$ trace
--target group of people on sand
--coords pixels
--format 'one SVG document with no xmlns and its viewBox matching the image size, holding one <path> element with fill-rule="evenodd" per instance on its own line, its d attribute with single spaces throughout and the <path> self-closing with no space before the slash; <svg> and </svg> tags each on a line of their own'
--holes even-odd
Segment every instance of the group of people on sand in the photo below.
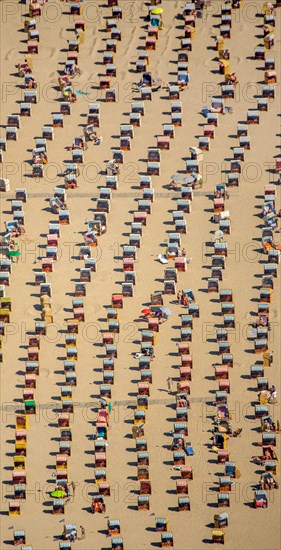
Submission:
<svg viewBox="0 0 281 550">
<path fill-rule="evenodd" d="M 193 303 L 194 301 L 193 293 L 192 292 L 188 293 L 182 291 L 178 291 L 177 295 L 177 299 L 178 305 L 182 305 L 183 306 L 188 307 L 190 303 Z"/>
</svg>

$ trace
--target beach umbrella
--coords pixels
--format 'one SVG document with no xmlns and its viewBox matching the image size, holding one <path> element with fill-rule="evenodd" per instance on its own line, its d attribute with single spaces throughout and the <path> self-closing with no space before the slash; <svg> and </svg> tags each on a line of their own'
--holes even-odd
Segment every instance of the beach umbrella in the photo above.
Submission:
<svg viewBox="0 0 281 550">
<path fill-rule="evenodd" d="M 171 179 L 173 181 L 180 181 L 182 180 L 182 176 L 179 174 L 177 173 L 173 175 L 172 174 Z"/>
<path fill-rule="evenodd" d="M 172 312 L 170 308 L 165 307 L 161 307 L 161 311 L 166 315 L 168 316 L 172 315 Z"/>
<path fill-rule="evenodd" d="M 150 308 L 146 308 L 142 310 L 141 313 L 145 315 L 149 314 L 149 312 L 150 314 L 152 310 Z"/>
<path fill-rule="evenodd" d="M 158 306 L 153 306 L 152 308 L 151 306 L 151 311 L 156 313 L 158 312 L 162 312 L 162 308 Z"/>
<path fill-rule="evenodd" d="M 164 12 L 163 8 L 159 7 L 156 8 L 155 7 L 152 11 L 151 9 L 151 14 L 156 15 L 160 15 Z"/>
<path fill-rule="evenodd" d="M 67 494 L 64 490 L 58 489 L 56 490 L 55 490 L 51 492 L 51 496 L 55 498 L 63 498 L 63 497 L 67 496 Z"/>
<path fill-rule="evenodd" d="M 186 177 L 182 180 L 184 184 L 188 185 L 192 185 L 194 183 L 194 179 L 191 175 L 187 177 Z"/>
<path fill-rule="evenodd" d="M 165 264 L 169 263 L 168 262 L 168 260 L 165 255 L 160 254 L 159 253 L 158 258 L 160 262 L 160 263 Z"/>
<path fill-rule="evenodd" d="M 8 256 L 11 257 L 19 257 L 21 253 L 19 252 L 21 251 L 11 250 L 9 251 L 8 252 Z"/>
</svg>

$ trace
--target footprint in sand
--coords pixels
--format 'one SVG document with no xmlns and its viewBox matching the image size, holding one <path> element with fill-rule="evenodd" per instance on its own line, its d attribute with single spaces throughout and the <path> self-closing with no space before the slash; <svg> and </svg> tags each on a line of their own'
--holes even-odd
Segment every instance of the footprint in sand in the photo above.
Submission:
<svg viewBox="0 0 281 550">
<path fill-rule="evenodd" d="M 46 377 L 44 378 L 49 378 L 51 375 L 52 374 L 50 370 L 45 368 L 40 368 L 40 375 Z"/>
<path fill-rule="evenodd" d="M 9 50 L 5 56 L 4 60 L 7 61 L 5 60 L 9 61 L 15 59 L 19 56 L 19 52 L 17 50 L 13 49 Z"/>
</svg>

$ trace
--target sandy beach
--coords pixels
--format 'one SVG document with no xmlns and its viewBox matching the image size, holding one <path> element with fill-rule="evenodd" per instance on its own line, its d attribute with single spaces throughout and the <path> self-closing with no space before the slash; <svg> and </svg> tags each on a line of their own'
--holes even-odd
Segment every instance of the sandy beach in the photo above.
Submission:
<svg viewBox="0 0 281 550">
<path fill-rule="evenodd" d="M 8 141 L 1 166 L 1 178 L 9 178 L 10 190 L 1 194 L 1 240 L 6 233 L 5 222 L 12 220 L 11 205 L 16 188 L 26 188 L 28 197 L 23 206 L 25 235 L 17 240 L 21 254 L 18 263 L 14 263 L 5 295 L 12 300 L 12 311 L 2 341 L 3 360 L 0 371 L 1 413 L 1 549 L 13 544 L 13 530 L 25 530 L 27 543 L 33 550 L 58 549 L 64 524 L 74 524 L 85 527 L 85 539 L 76 541 L 72 547 L 88 550 L 110 550 L 111 540 L 107 533 L 107 519 L 119 519 L 125 550 L 140 550 L 160 546 L 161 533 L 155 532 L 155 517 L 167 518 L 176 550 L 200 550 L 212 543 L 213 516 L 227 511 L 229 523 L 225 530 L 225 548 L 248 550 L 280 550 L 280 490 L 267 491 L 269 507 L 259 510 L 251 505 L 263 468 L 250 461 L 253 455 L 262 455 L 260 420 L 254 417 L 258 398 L 256 379 L 250 378 L 250 366 L 262 361 L 262 354 L 255 354 L 251 328 L 257 317 L 261 283 L 267 256 L 262 247 L 264 186 L 275 184 L 277 212 L 280 208 L 280 175 L 274 170 L 276 159 L 280 157 L 280 8 L 276 8 L 274 45 L 265 58 L 274 58 L 277 77 L 274 99 L 268 99 L 268 112 L 260 112 L 260 124 L 249 126 L 251 149 L 246 150 L 238 187 L 229 187 L 225 209 L 230 211 L 231 232 L 223 237 L 229 249 L 220 289 L 232 289 L 235 308 L 235 329 L 228 331 L 234 365 L 228 370 L 231 389 L 227 399 L 234 429 L 243 428 L 239 438 L 228 437 L 227 447 L 242 476 L 232 485 L 229 508 L 217 508 L 218 479 L 225 473 L 212 446 L 213 418 L 216 414 L 214 364 L 221 364 L 215 330 L 224 326 L 218 294 L 207 292 L 216 225 L 212 220 L 214 186 L 226 182 L 234 147 L 238 147 L 237 124 L 246 121 L 248 109 L 255 109 L 264 83 L 264 61 L 253 58 L 255 49 L 263 44 L 263 0 L 241 2 L 241 9 L 232 9 L 231 37 L 224 42 L 230 53 L 230 66 L 238 78 L 234 99 L 224 100 L 232 111 L 219 115 L 219 124 L 200 168 L 204 185 L 194 190 L 191 213 L 184 213 L 188 231 L 180 239 L 190 261 L 185 272 L 179 272 L 175 290 L 192 289 L 201 313 L 194 319 L 190 349 L 193 362 L 186 442 L 191 442 L 195 455 L 185 457 L 185 464 L 192 467 L 193 479 L 187 482 L 191 510 L 179 514 L 176 484 L 181 472 L 173 469 L 172 434 L 176 416 L 176 390 L 181 362 L 177 346 L 180 340 L 181 316 L 187 312 L 174 295 L 163 295 L 164 304 L 172 313 L 156 335 L 155 357 L 150 366 L 153 376 L 144 431 L 149 450 L 150 510 L 137 511 L 140 482 L 137 478 L 136 440 L 131 436 L 141 372 L 134 354 L 140 351 L 141 331 L 148 327 L 140 311 L 149 306 L 152 293 L 164 291 L 164 266 L 158 261 L 158 254 L 165 254 L 169 233 L 174 232 L 173 215 L 181 192 L 170 188 L 171 175 L 178 172 L 184 177 L 190 147 L 197 147 L 205 121 L 201 108 L 211 105 L 211 96 L 220 97 L 222 81 L 214 37 L 219 35 L 222 1 L 207 2 L 201 18 L 196 18 L 196 35 L 188 55 L 189 86 L 180 93 L 183 124 L 175 127 L 175 138 L 170 140 L 170 150 L 161 150 L 161 175 L 151 177 L 155 195 L 137 251 L 135 296 L 124 298 L 124 308 L 117 310 L 121 333 L 114 335 L 119 355 L 115 361 L 109 422 L 106 472 L 112 494 L 105 497 L 106 514 L 90 514 L 92 498 L 96 494 L 94 444 L 105 353 L 101 333 L 107 330 L 107 311 L 114 293 L 121 293 L 123 246 L 129 243 L 130 226 L 142 195 L 139 185 L 140 177 L 146 173 L 148 147 L 156 147 L 157 137 L 163 135 L 163 124 L 171 123 L 171 103 L 166 84 L 176 83 L 178 52 L 184 34 L 183 1 L 162 0 L 162 24 L 155 51 L 149 51 L 148 71 L 163 84 L 146 104 L 140 127 L 135 127 L 131 150 L 124 152 L 124 164 L 120 166 L 119 189 L 112 191 L 107 230 L 91 253 L 98 263 L 84 298 L 85 321 L 78 324 L 76 369 L 77 385 L 72 390 L 74 409 L 70 422 L 72 432 L 71 455 L 68 460 L 68 480 L 75 483 L 75 496 L 72 490 L 63 515 L 53 515 L 51 493 L 55 488 L 56 455 L 59 451 L 58 413 L 61 409 L 61 389 L 65 384 L 64 372 L 66 321 L 73 318 L 74 289 L 84 262 L 78 258 L 88 220 L 92 220 L 100 187 L 105 187 L 106 164 L 120 145 L 120 124 L 128 124 L 132 102 L 140 101 L 140 94 L 131 87 L 142 78 L 135 68 L 138 53 L 146 48 L 148 4 L 142 0 L 118 2 L 124 16 L 117 21 L 123 37 L 113 58 L 118 72 L 111 80 L 117 96 L 116 102 L 105 102 L 105 91 L 99 89 L 99 77 L 106 74 L 102 56 L 111 33 L 104 30 L 113 10 L 106 2 L 86 0 L 80 4 L 85 24 L 84 42 L 79 45 L 78 64 L 81 74 L 72 79 L 78 100 L 71 105 L 71 115 L 64 117 L 64 128 L 54 128 L 54 140 L 47 142 L 48 161 L 42 178 L 32 178 L 32 151 L 44 125 L 52 125 L 52 114 L 59 113 L 62 94 L 58 86 L 58 71 L 63 71 L 76 17 L 70 14 L 70 2 L 50 0 L 42 7 L 41 17 L 35 17 L 40 35 L 38 54 L 32 55 L 33 73 L 37 82 L 38 103 L 32 106 L 32 117 L 22 117 L 17 141 Z M 82 135 L 91 103 L 100 104 L 100 146 L 88 142 L 76 189 L 66 189 L 71 224 L 61 226 L 58 255 L 53 272 L 46 275 L 52 289 L 53 321 L 40 341 L 40 371 L 35 389 L 36 415 L 28 415 L 26 474 L 26 496 L 19 516 L 8 516 L 9 504 L 14 494 L 12 482 L 16 413 L 24 411 L 23 393 L 28 340 L 41 316 L 40 292 L 34 281 L 45 253 L 49 223 L 59 221 L 48 205 L 56 187 L 64 187 L 65 162 L 71 162 L 72 138 Z M 27 34 L 23 30 L 29 7 L 19 1 L 1 2 L 1 137 L 5 137 L 7 116 L 19 113 L 24 81 L 18 74 L 17 66 L 27 55 Z M 273 364 L 264 370 L 270 386 L 277 386 L 278 403 L 269 406 L 269 413 L 276 423 L 280 416 L 280 265 L 268 310 L 270 310 L 269 350 L 273 352 Z M 280 218 L 273 241 L 280 244 Z M 280 457 L 280 436 L 277 432 L 275 452 Z M 173 378 L 173 393 L 167 390 L 167 377 Z"/>
</svg>

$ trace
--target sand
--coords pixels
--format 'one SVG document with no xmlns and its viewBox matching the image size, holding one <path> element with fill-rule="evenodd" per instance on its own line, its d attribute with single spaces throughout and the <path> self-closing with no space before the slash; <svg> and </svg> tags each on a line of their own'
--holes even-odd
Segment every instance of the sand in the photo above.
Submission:
<svg viewBox="0 0 281 550">
<path fill-rule="evenodd" d="M 190 147 L 197 144 L 205 120 L 200 113 L 203 106 L 210 105 L 210 96 L 219 94 L 222 77 L 218 72 L 213 36 L 217 35 L 221 2 L 213 2 L 196 25 L 196 38 L 189 56 L 190 86 L 180 95 L 183 106 L 183 126 L 178 128 L 170 150 L 161 153 L 161 175 L 153 178 L 155 201 L 138 251 L 137 276 L 134 297 L 126 299 L 119 316 L 121 327 L 112 393 L 114 409 L 110 416 L 107 456 L 107 474 L 112 493 L 106 500 L 106 515 L 90 515 L 89 508 L 94 488 L 94 435 L 99 385 L 102 381 L 102 362 L 101 331 L 106 329 L 106 307 L 110 306 L 112 293 L 119 292 L 122 279 L 122 245 L 128 242 L 129 227 L 140 193 L 138 187 L 139 175 L 145 172 L 146 147 L 154 146 L 165 122 L 170 122 L 170 102 L 164 89 L 153 95 L 153 100 L 146 103 L 141 128 L 136 128 L 131 151 L 125 153 L 125 163 L 121 168 L 118 190 L 113 192 L 107 233 L 100 239 L 94 253 L 98 259 L 98 268 L 84 298 L 86 320 L 78 335 L 77 387 L 73 389 L 75 408 L 71 423 L 73 438 L 68 477 L 76 483 L 76 494 L 67 505 L 64 517 L 53 515 L 48 491 L 54 488 L 55 455 L 58 451 L 57 413 L 64 377 L 63 372 L 65 320 L 72 317 L 71 302 L 81 263 L 77 257 L 86 219 L 91 219 L 99 187 L 104 185 L 105 162 L 111 158 L 111 149 L 119 146 L 119 126 L 128 121 L 131 101 L 140 96 L 131 92 L 131 83 L 140 80 L 133 67 L 138 51 L 144 47 L 147 8 L 142 0 L 126 3 L 121 0 L 124 16 L 119 26 L 122 32 L 122 41 L 115 56 L 118 73 L 113 85 L 118 91 L 117 103 L 104 103 L 104 93 L 98 90 L 98 75 L 104 73 L 102 54 L 106 37 L 104 20 L 112 11 L 98 2 L 85 2 L 86 40 L 80 47 L 79 64 L 82 74 L 74 80 L 77 89 L 87 91 L 89 96 L 79 96 L 63 129 L 55 128 L 55 140 L 48 143 L 49 164 L 46 178 L 37 181 L 32 178 L 30 161 L 35 137 L 40 137 L 42 125 L 52 122 L 52 114 L 59 111 L 60 94 L 57 90 L 57 71 L 62 70 L 73 25 L 67 2 L 52 1 L 45 5 L 38 26 L 40 34 L 39 55 L 33 56 L 34 74 L 39 84 L 40 104 L 32 106 L 32 118 L 23 119 L 17 142 L 9 142 L 2 167 L 3 176 L 10 179 L 11 191 L 1 196 L 1 231 L 5 221 L 11 219 L 10 204 L 16 187 L 26 187 L 29 201 L 24 205 L 26 237 L 21 240 L 21 260 L 12 267 L 11 284 L 6 293 L 12 300 L 11 320 L 3 346 L 4 360 L 1 369 L 1 548 L 11 544 L 13 529 L 25 529 L 28 544 L 35 550 L 58 548 L 64 521 L 85 526 L 86 538 L 74 545 L 85 550 L 111 548 L 110 538 L 106 538 L 107 518 L 120 520 L 125 549 L 139 550 L 157 546 L 161 535 L 154 532 L 155 517 L 167 517 L 177 550 L 204 548 L 210 541 L 213 518 L 216 508 L 218 474 L 224 472 L 210 449 L 213 408 L 210 404 L 219 385 L 213 378 L 213 363 L 219 361 L 214 326 L 221 323 L 219 297 L 206 292 L 213 234 L 217 226 L 211 222 L 213 185 L 225 181 L 233 146 L 237 146 L 236 123 L 245 120 L 248 108 L 254 108 L 263 78 L 262 61 L 253 60 L 254 48 L 261 43 L 262 19 L 255 15 L 261 12 L 263 2 L 257 1 L 233 13 L 232 37 L 226 43 L 231 55 L 231 67 L 238 75 L 239 87 L 235 99 L 225 102 L 233 107 L 233 113 L 222 116 L 209 152 L 204 154 L 202 191 L 195 191 L 191 214 L 186 214 L 187 230 L 181 241 L 192 261 L 185 273 L 180 273 L 177 289 L 192 288 L 200 308 L 200 318 L 194 320 L 191 348 L 193 363 L 188 441 L 192 442 L 196 456 L 187 459 L 195 478 L 189 482 L 190 512 L 178 514 L 175 488 L 179 473 L 172 470 L 171 438 L 168 434 L 175 420 L 175 397 L 168 394 L 166 380 L 170 376 L 177 380 L 180 361 L 177 350 L 183 308 L 177 305 L 173 296 L 164 296 L 164 304 L 172 309 L 172 315 L 158 333 L 145 433 L 148 443 L 152 492 L 149 512 L 136 512 L 139 483 L 136 478 L 135 442 L 131 436 L 139 373 L 133 353 L 140 350 L 140 330 L 147 326 L 138 316 L 154 291 L 163 290 L 163 266 L 157 260 L 158 254 L 165 251 L 165 240 L 172 229 L 172 214 L 179 194 L 169 189 L 170 174 L 184 170 Z M 252 508 L 253 488 L 258 482 L 261 469 L 250 462 L 251 456 L 259 453 L 259 421 L 253 419 L 257 383 L 249 378 L 250 366 L 261 358 L 253 355 L 253 342 L 247 338 L 249 325 L 255 320 L 261 275 L 264 261 L 260 241 L 263 224 L 260 215 L 265 184 L 278 181 L 272 169 L 280 150 L 280 84 L 267 113 L 261 113 L 260 125 L 250 127 L 251 150 L 247 151 L 239 187 L 230 189 L 231 234 L 227 236 L 229 252 L 222 288 L 234 290 L 236 329 L 230 336 L 234 367 L 230 374 L 231 390 L 229 401 L 234 427 L 243 427 L 242 437 L 229 440 L 228 447 L 241 472 L 232 495 L 225 543 L 227 548 L 278 550 L 280 546 L 280 496 L 278 491 L 271 492 L 268 510 L 256 510 Z M 102 145 L 88 147 L 78 189 L 66 191 L 71 223 L 62 227 L 60 243 L 61 256 L 48 280 L 52 285 L 54 324 L 42 342 L 40 352 L 40 374 L 35 392 L 37 415 L 29 418 L 27 469 L 27 498 L 20 517 L 8 517 L 8 502 L 13 492 L 11 483 L 14 445 L 15 411 L 21 410 L 27 339 L 40 315 L 38 287 L 34 286 L 34 271 L 40 268 L 49 222 L 57 218 L 49 209 L 49 200 L 55 187 L 62 184 L 63 161 L 72 159 L 66 148 L 82 130 L 89 103 L 100 101 Z M 22 96 L 21 81 L 15 67 L 26 53 L 26 35 L 22 31 L 27 6 L 17 2 L 1 2 L 2 59 L 1 66 L 2 97 L 1 110 L 2 136 L 8 113 L 17 113 Z M 165 82 L 175 82 L 177 53 L 184 23 L 176 17 L 182 12 L 183 2 L 162 0 L 164 28 L 159 34 L 156 51 L 150 53 L 150 71 Z M 272 325 L 270 348 L 274 351 L 274 365 L 265 374 L 280 392 L 280 281 L 276 279 L 270 314 Z M 280 13 L 277 9 L 275 47 L 266 56 L 275 57 L 278 80 L 280 72 Z M 279 405 L 269 407 L 275 418 L 280 418 Z M 279 187 L 276 205 L 280 208 Z"/>
</svg>

